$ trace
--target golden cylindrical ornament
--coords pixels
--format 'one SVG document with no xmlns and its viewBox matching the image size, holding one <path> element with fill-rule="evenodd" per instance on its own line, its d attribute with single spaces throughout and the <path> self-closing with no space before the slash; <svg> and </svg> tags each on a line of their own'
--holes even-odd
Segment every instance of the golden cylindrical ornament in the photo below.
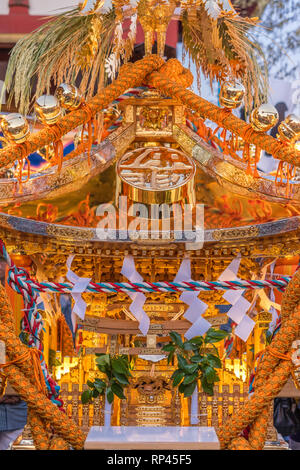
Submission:
<svg viewBox="0 0 300 470">
<path fill-rule="evenodd" d="M 29 126 L 27 121 L 25 117 L 18 113 L 13 113 L 6 115 L 2 116 L 1 123 L 1 128 L 3 132 L 4 137 L 10 142 L 21 143 L 25 142 L 29 134 Z"/>
<path fill-rule="evenodd" d="M 79 90 L 73 85 L 65 83 L 63 83 L 56 89 L 55 96 L 58 100 L 61 106 L 62 107 L 66 109 L 71 111 L 76 109 L 82 104 L 83 100 L 83 98 Z"/>
<path fill-rule="evenodd" d="M 257 108 L 252 111 L 250 119 L 251 125 L 254 130 L 258 132 L 267 132 L 276 125 L 279 119 L 279 115 L 277 109 L 273 106 L 269 104 L 263 104 Z"/>
<path fill-rule="evenodd" d="M 38 120 L 44 124 L 48 125 L 52 125 L 56 123 L 61 116 L 61 108 L 58 100 L 55 96 L 51 95 L 41 95 L 36 101 L 34 106 L 36 114 Z"/>
<path fill-rule="evenodd" d="M 231 81 L 227 81 L 222 84 L 219 97 L 219 101 L 221 106 L 229 109 L 235 109 L 239 107 L 243 102 L 244 97 L 245 93 L 245 87 L 240 83 L 236 81 L 232 80 Z"/>
<path fill-rule="evenodd" d="M 290 114 L 292 115 L 287 116 L 287 118 L 279 124 L 278 129 L 278 133 L 281 140 L 288 143 L 293 143 L 300 139 L 300 118 L 294 114 Z"/>
</svg>

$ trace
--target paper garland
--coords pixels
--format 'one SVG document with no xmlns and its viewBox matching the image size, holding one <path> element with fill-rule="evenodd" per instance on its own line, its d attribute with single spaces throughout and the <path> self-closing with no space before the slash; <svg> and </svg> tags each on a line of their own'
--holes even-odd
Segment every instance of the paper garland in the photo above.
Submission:
<svg viewBox="0 0 300 470">
<path fill-rule="evenodd" d="M 190 306 L 183 315 L 186 319 L 192 323 L 192 325 L 189 329 L 184 335 L 187 340 L 197 336 L 203 336 L 211 326 L 209 322 L 202 317 L 208 306 L 198 298 L 199 292 L 185 292 L 180 295 L 180 300 Z M 189 258 L 185 258 L 182 262 L 175 278 L 173 282 L 181 282 L 183 281 L 188 282 L 192 281 L 191 276 L 191 263 Z"/>
<path fill-rule="evenodd" d="M 250 317 L 246 315 L 252 304 L 243 297 L 245 289 L 239 289 L 235 290 L 229 290 L 224 293 L 223 298 L 232 305 L 227 313 L 228 317 L 237 325 L 234 334 L 246 342 L 254 328 L 255 323 Z M 212 325 L 202 316 L 209 306 L 198 298 L 199 291 L 188 291 L 181 294 L 180 300 L 189 306 L 183 317 L 193 324 L 184 335 L 187 340 L 197 336 L 203 336 Z M 72 321 L 75 332 L 75 313 L 83 320 L 85 316 L 86 304 L 81 295 L 87 288 L 91 280 L 90 278 L 80 278 L 71 270 L 71 266 L 74 256 L 69 256 L 67 263 L 68 271 L 66 276 L 68 280 L 74 284 L 71 293 L 75 303 L 72 312 Z M 127 291 L 128 294 L 132 301 L 129 309 L 139 323 L 139 329 L 143 335 L 147 335 L 150 325 L 150 320 L 143 308 L 146 301 L 146 297 L 143 293 Z M 130 282 L 134 283 L 143 282 L 142 276 L 137 272 L 133 256 L 127 255 L 124 259 L 121 274 L 125 276 Z M 241 281 L 237 276 L 241 260 L 241 254 L 238 254 L 220 276 L 218 281 L 226 282 Z M 191 263 L 190 258 L 186 257 L 182 261 L 177 274 L 174 280 L 175 283 L 186 282 L 194 282 L 191 278 Z M 272 307 L 276 304 L 268 299 Z M 262 298 L 267 299 L 263 291 Z"/>
<path fill-rule="evenodd" d="M 230 291 L 226 292 L 223 296 L 224 299 L 229 302 L 232 306 L 227 313 L 228 317 L 232 320 L 238 325 L 235 329 L 234 334 L 246 342 L 251 333 L 255 326 L 255 322 L 248 316 L 246 314 L 249 309 L 251 305 L 243 296 L 244 290 L 237 290 L 235 291 Z M 239 253 L 238 255 L 230 264 L 224 271 L 219 278 L 220 281 L 235 281 L 239 280 L 237 273 L 240 265 L 241 259 L 241 254 Z"/>
<path fill-rule="evenodd" d="M 149 328 L 150 324 L 150 320 L 147 314 L 143 309 L 146 299 L 145 295 L 141 293 L 128 292 L 129 297 L 133 300 L 129 308 L 130 311 L 139 322 L 139 328 L 143 335 L 147 335 Z M 134 258 L 130 255 L 125 256 L 121 272 L 121 274 L 127 278 L 131 282 L 142 282 L 143 280 L 142 276 L 137 272 L 135 267 Z"/>
<path fill-rule="evenodd" d="M 86 303 L 82 298 L 81 294 L 86 291 L 86 289 L 90 282 L 92 278 L 81 278 L 77 275 L 71 270 L 71 266 L 75 255 L 72 255 L 68 257 L 66 264 L 68 268 L 68 271 L 66 275 L 67 279 L 74 284 L 72 289 L 71 294 L 74 300 L 74 304 L 71 317 L 73 326 L 73 332 L 76 328 L 76 320 L 75 313 L 80 319 L 84 320 L 85 316 L 86 308 L 87 307 Z"/>
</svg>

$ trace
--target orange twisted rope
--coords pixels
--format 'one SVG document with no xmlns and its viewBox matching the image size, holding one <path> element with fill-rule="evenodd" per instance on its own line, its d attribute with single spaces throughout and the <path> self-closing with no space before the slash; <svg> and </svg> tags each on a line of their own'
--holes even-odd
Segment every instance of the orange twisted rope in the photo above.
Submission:
<svg viewBox="0 0 300 470">
<path fill-rule="evenodd" d="M 47 395 L 47 389 L 43 373 L 41 367 L 40 357 L 40 353 L 37 349 L 33 348 L 28 348 L 23 354 L 12 360 L 0 365 L 0 369 L 4 369 L 14 364 L 18 366 L 25 362 L 31 361 L 33 365 L 33 370 L 35 382 L 37 387 L 39 391 L 45 395 Z"/>
<path fill-rule="evenodd" d="M 46 127 L 37 133 L 31 134 L 26 142 L 18 145 L 14 144 L 9 145 L 0 150 L 0 166 L 3 168 L 10 166 L 14 161 L 35 152 L 39 149 L 45 147 L 54 141 L 58 141 L 61 137 L 79 126 L 86 123 L 99 112 L 100 112 L 129 88 L 140 86 L 148 74 L 160 68 L 164 63 L 163 59 L 155 55 L 151 55 L 146 57 L 139 61 L 122 70 L 124 66 L 120 68 L 120 73 L 118 79 L 108 86 L 100 93 L 96 95 L 87 103 L 88 105 L 71 112 L 63 117 L 55 124 L 50 127 Z"/>
<path fill-rule="evenodd" d="M 224 109 L 222 109 L 200 97 L 176 82 L 176 76 L 174 81 L 167 77 L 159 71 L 154 71 L 148 78 L 148 84 L 156 88 L 168 96 L 175 98 L 179 101 L 205 118 L 215 122 L 219 127 L 223 127 L 235 134 L 243 138 L 245 142 L 251 143 L 273 155 L 277 159 L 285 161 L 296 166 L 300 166 L 300 153 L 296 151 L 288 145 L 264 133 L 253 130 L 251 126 Z"/>
<path fill-rule="evenodd" d="M 31 427 L 35 445 L 37 449 L 42 450 L 57 448 L 66 449 L 70 445 L 77 449 L 81 449 L 84 445 L 85 435 L 72 420 L 69 419 L 66 414 L 60 411 L 47 397 L 40 389 L 44 390 L 43 381 L 37 361 L 37 353 L 32 351 L 23 344 L 17 336 L 14 329 L 13 316 L 5 291 L 0 283 L 0 340 L 4 341 L 6 346 L 6 353 L 9 361 L 0 367 L 5 368 L 5 375 L 12 387 L 23 400 L 27 402 L 29 412 L 28 421 Z M 58 436 L 53 436 L 53 430 Z"/>
</svg>

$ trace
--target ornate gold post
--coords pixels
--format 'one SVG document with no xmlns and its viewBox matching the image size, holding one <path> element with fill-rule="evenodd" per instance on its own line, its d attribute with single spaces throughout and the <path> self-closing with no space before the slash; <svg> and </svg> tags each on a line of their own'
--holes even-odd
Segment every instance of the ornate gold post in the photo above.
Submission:
<svg viewBox="0 0 300 470">
<path fill-rule="evenodd" d="M 167 29 L 175 9 L 176 5 L 175 1 L 166 2 L 162 0 L 140 0 L 138 7 L 138 13 L 140 22 L 144 31 L 145 39 L 145 55 L 152 55 L 153 36 L 156 31 L 157 34 L 157 54 L 162 57 L 164 56 Z"/>
</svg>

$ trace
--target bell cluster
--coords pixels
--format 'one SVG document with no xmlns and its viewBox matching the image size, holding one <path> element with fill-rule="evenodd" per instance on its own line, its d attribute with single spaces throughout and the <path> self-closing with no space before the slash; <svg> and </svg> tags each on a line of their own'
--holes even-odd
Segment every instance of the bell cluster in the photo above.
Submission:
<svg viewBox="0 0 300 470">
<path fill-rule="evenodd" d="M 45 125 L 51 126 L 57 123 L 57 122 L 62 116 L 63 109 L 67 111 L 72 111 L 78 109 L 83 102 L 83 97 L 77 88 L 72 85 L 64 83 L 57 87 L 54 95 L 43 95 L 38 98 L 37 99 L 34 105 L 35 114 L 38 121 Z M 0 128 L 7 143 L 13 143 L 20 144 L 26 141 L 30 133 L 28 121 L 24 116 L 18 113 L 10 113 L 9 115 L 0 115 Z"/>
<path fill-rule="evenodd" d="M 258 132 L 267 132 L 278 124 L 279 116 L 277 109 L 273 106 L 269 104 L 263 104 L 253 110 L 250 116 L 250 123 L 253 129 Z M 234 80 L 226 81 L 222 84 L 219 96 L 219 101 L 221 106 L 230 110 L 239 108 L 243 102 L 245 94 L 245 89 L 242 84 Z M 298 152 L 300 149 L 300 118 L 294 114 L 292 114 L 279 124 L 277 137 L 283 142 L 290 145 L 293 145 Z"/>
</svg>

